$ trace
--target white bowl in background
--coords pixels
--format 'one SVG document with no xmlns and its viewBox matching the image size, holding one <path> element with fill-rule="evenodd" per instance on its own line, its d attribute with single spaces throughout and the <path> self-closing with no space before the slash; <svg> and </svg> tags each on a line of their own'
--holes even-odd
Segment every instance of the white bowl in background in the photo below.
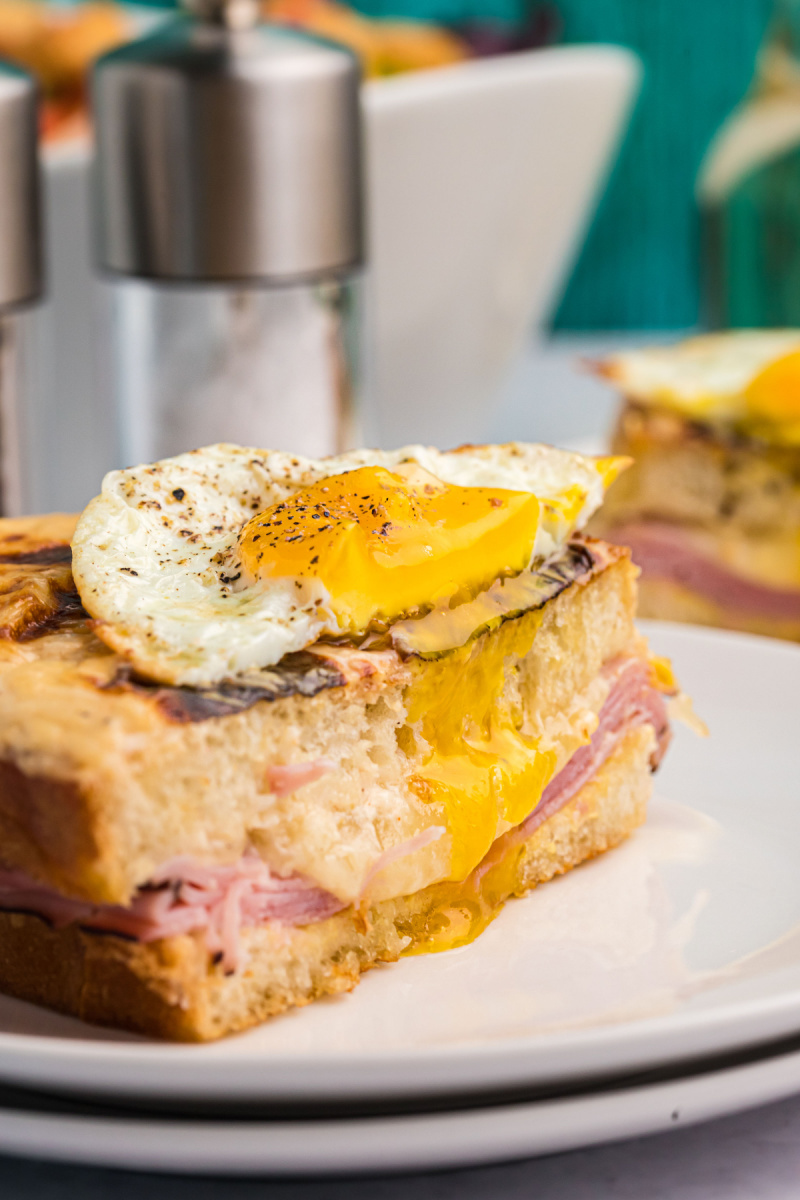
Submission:
<svg viewBox="0 0 800 1200">
<path fill-rule="evenodd" d="M 443 445 L 488 438 L 493 406 L 504 380 L 534 331 L 543 325 L 558 300 L 618 146 L 640 79 L 639 61 L 630 51 L 610 46 L 547 49 L 488 59 L 368 83 L 364 88 L 374 349 L 373 394 L 365 425 L 369 440 L 388 446 L 417 440 Z"/>
</svg>

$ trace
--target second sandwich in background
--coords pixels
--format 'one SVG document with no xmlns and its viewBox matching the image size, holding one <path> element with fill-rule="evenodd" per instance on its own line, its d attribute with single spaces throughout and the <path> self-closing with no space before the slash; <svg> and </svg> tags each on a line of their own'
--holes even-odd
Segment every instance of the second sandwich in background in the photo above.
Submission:
<svg viewBox="0 0 800 1200">
<path fill-rule="evenodd" d="M 800 330 L 742 330 L 694 338 L 673 346 L 662 346 L 619 355 L 599 364 L 598 371 L 621 388 L 624 400 L 613 439 L 613 453 L 631 455 L 634 465 L 614 484 L 590 532 L 631 548 L 633 559 L 641 568 L 639 616 L 711 625 L 800 641 Z"/>
</svg>

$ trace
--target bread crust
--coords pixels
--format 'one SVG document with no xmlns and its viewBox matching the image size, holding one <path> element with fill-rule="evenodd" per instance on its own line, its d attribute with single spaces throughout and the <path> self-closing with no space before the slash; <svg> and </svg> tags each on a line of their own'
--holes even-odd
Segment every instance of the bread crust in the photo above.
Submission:
<svg viewBox="0 0 800 1200">
<path fill-rule="evenodd" d="M 363 973 L 378 962 L 395 962 L 403 952 L 424 940 L 439 897 L 436 884 L 411 896 L 379 903 L 364 913 L 352 907 L 326 921 L 301 928 L 266 926 L 242 931 L 247 963 L 238 973 L 227 975 L 210 961 L 201 935 L 190 935 L 145 945 L 108 934 L 92 934 L 74 926 L 55 931 L 40 917 L 0 911 L 0 990 L 90 1022 L 169 1040 L 208 1041 L 251 1027 L 290 1008 L 304 1005 L 322 996 L 353 990 Z M 519 896 L 620 843 L 643 822 L 651 787 L 650 760 L 656 740 L 652 728 L 644 725 L 628 734 L 591 780 L 563 807 L 514 850 L 515 859 L 503 897 Z"/>
</svg>

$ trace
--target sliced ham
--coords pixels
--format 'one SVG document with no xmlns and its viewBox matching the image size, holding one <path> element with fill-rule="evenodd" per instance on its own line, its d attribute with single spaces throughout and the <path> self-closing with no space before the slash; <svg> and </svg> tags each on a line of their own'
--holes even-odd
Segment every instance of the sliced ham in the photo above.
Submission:
<svg viewBox="0 0 800 1200">
<path fill-rule="evenodd" d="M 645 723 L 652 725 L 656 734 L 656 745 L 650 765 L 655 770 L 665 753 L 671 736 L 667 708 L 662 694 L 653 687 L 649 664 L 637 658 L 619 659 L 605 667 L 605 672 L 613 678 L 611 691 L 599 715 L 597 727 L 589 743 L 577 750 L 567 764 L 553 779 L 543 793 L 541 801 L 519 829 L 526 839 L 535 829 L 567 803 L 596 773 L 626 734 Z"/>
<path fill-rule="evenodd" d="M 116 933 L 145 943 L 203 929 L 210 952 L 220 955 L 224 970 L 234 971 L 239 961 L 239 937 L 242 926 L 278 922 L 294 926 L 323 920 L 345 907 L 339 899 L 296 874 L 285 878 L 275 875 L 257 855 L 249 853 L 233 866 L 213 866 L 187 858 L 173 859 L 158 871 L 150 884 L 139 891 L 129 906 L 97 905 L 68 898 L 16 871 L 0 870 L 0 908 L 32 912 L 47 919 L 57 929 L 76 922 L 86 929 Z"/>
<path fill-rule="evenodd" d="M 447 831 L 445 826 L 430 826 L 408 840 L 393 847 L 382 853 L 372 865 L 365 877 L 362 887 L 362 899 L 367 895 L 370 887 L 376 876 L 391 864 L 408 856 L 439 840 Z"/>
<path fill-rule="evenodd" d="M 269 791 L 280 798 L 292 793 L 302 786 L 312 783 L 323 777 L 335 768 L 335 763 L 325 758 L 321 758 L 310 762 L 286 765 L 273 765 L 268 767 L 266 773 L 266 780 Z"/>
<path fill-rule="evenodd" d="M 108 932 L 145 942 L 203 930 L 210 954 L 218 956 L 225 971 L 235 971 L 240 961 L 241 928 L 272 923 L 300 926 L 324 920 L 346 907 L 338 898 L 297 874 L 278 877 L 252 850 L 232 865 L 206 864 L 187 856 L 172 858 L 154 873 L 148 885 L 140 889 L 129 906 L 97 905 L 66 897 L 19 871 L 0 869 L 0 909 L 35 913 L 59 929 L 75 922 L 85 929 Z M 530 817 L 498 842 L 476 872 L 485 871 L 508 846 L 508 839 L 525 840 L 541 824 L 565 805 L 597 771 L 628 731 L 647 722 L 655 728 L 657 741 L 651 765 L 657 766 L 669 740 L 669 725 L 663 696 L 653 687 L 650 664 L 637 658 L 619 658 L 603 668 L 611 686 L 590 743 L 580 748 L 548 786 Z M 376 875 L 389 864 L 436 841 L 446 832 L 443 826 L 433 826 L 381 854 L 365 879 L 365 892 Z M 295 774 L 281 777 L 290 792 L 307 781 L 310 768 L 330 770 L 325 759 L 304 765 L 305 775 L 290 767 L 272 769 Z"/>
<path fill-rule="evenodd" d="M 715 560 L 698 548 L 689 532 L 677 526 L 654 522 L 638 522 L 617 527 L 608 534 L 609 540 L 629 547 L 634 561 L 648 578 L 661 579 L 679 584 L 725 609 L 743 614 L 782 620 L 800 619 L 800 589 L 775 587 L 745 578 Z"/>
<path fill-rule="evenodd" d="M 579 748 L 546 788 L 537 806 L 523 822 L 500 838 L 474 872 L 476 882 L 514 847 L 527 840 L 543 823 L 562 809 L 597 772 L 627 734 L 636 728 L 646 724 L 652 725 L 656 735 L 656 744 L 650 762 L 653 771 L 657 768 L 667 748 L 671 735 L 668 713 L 663 695 L 654 687 L 650 665 L 641 659 L 627 657 L 614 660 L 605 666 L 604 673 L 610 679 L 611 687 L 605 703 L 598 716 L 598 724 L 589 743 Z"/>
</svg>

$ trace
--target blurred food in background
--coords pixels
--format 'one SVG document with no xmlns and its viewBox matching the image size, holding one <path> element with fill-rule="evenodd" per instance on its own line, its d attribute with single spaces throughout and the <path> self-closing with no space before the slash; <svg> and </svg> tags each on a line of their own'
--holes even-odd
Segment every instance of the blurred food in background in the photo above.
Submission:
<svg viewBox="0 0 800 1200">
<path fill-rule="evenodd" d="M 96 57 L 133 36 L 134 28 L 132 21 L 121 6 L 109 3 L 89 3 L 69 8 L 51 6 L 36 0 L 0 0 L 0 56 L 27 69 L 37 78 L 42 92 L 41 127 L 44 139 L 53 140 L 85 134 L 87 128 L 86 101 L 86 82 L 88 68 Z"/>
<path fill-rule="evenodd" d="M 712 326 L 765 327 L 800 324 L 800 0 L 779 0 L 769 32 L 759 53 L 754 81 L 745 100 L 735 109 L 714 138 L 699 173 L 698 194 L 704 217 L 705 317 Z"/>
<path fill-rule="evenodd" d="M 621 388 L 623 404 L 613 443 L 613 453 L 631 455 L 635 462 L 610 489 L 603 511 L 592 532 L 631 547 L 633 558 L 642 569 L 639 615 L 725 627 L 800 641 L 800 329 L 734 331 L 703 336 L 679 344 L 628 352 L 599 364 L 600 373 Z"/>
<path fill-rule="evenodd" d="M 468 59 L 535 48 L 554 42 L 560 26 L 556 7 L 548 3 L 535 4 L 520 23 L 468 17 L 451 26 L 426 20 L 391 17 L 371 17 L 335 0 L 264 0 L 263 11 L 265 18 L 297 27 L 344 44 L 360 57 L 365 77 L 373 78 L 449 65 Z"/>
<path fill-rule="evenodd" d="M 428 22 L 404 20 L 369 19 L 348 6 L 329 0 L 265 0 L 263 11 L 265 18 L 300 28 L 346 45 L 360 58 L 365 76 L 371 78 L 396 74 L 405 71 L 436 67 L 462 61 L 472 55 L 467 41 L 448 29 Z"/>
<path fill-rule="evenodd" d="M 358 55 L 367 79 L 452 64 L 478 55 L 499 54 L 546 44 L 553 41 L 557 27 L 554 8 L 547 4 L 536 5 L 523 25 L 483 20 L 468 20 L 458 30 L 432 21 L 367 17 L 350 7 L 332 0 L 264 0 L 263 12 L 265 19 L 295 26 L 346 45 Z M 98 2 L 65 7 L 47 4 L 42 0 L 0 0 L 0 56 L 29 70 L 37 79 L 42 91 L 41 129 L 45 139 L 51 141 L 86 135 L 88 131 L 87 86 L 88 71 L 94 59 L 140 32 L 136 18 L 122 4 Z"/>
</svg>

